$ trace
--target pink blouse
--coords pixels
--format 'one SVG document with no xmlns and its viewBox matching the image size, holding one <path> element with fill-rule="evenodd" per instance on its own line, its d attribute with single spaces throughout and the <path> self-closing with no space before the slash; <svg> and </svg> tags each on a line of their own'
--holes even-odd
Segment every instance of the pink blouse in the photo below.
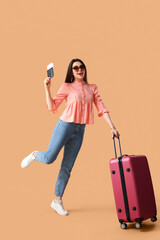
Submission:
<svg viewBox="0 0 160 240">
<path fill-rule="evenodd" d="M 58 108 L 64 99 L 66 100 L 66 107 L 61 116 L 60 117 L 61 120 L 69 122 L 73 122 L 83 124 L 94 124 L 94 116 L 93 101 L 98 111 L 98 116 L 101 117 L 105 112 L 109 113 L 108 109 L 106 107 L 103 102 L 99 93 L 98 94 L 98 89 L 96 84 L 89 84 L 84 81 L 80 82 L 76 81 L 70 83 L 64 82 L 63 83 L 58 91 L 56 95 L 52 100 L 53 105 L 52 106 L 52 110 L 48 109 L 48 105 L 46 104 L 48 110 L 54 113 L 58 113 Z"/>
</svg>

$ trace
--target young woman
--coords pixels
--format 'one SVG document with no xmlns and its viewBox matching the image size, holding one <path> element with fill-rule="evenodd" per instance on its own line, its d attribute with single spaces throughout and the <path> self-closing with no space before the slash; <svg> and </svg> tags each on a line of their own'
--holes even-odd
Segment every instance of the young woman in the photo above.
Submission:
<svg viewBox="0 0 160 240">
<path fill-rule="evenodd" d="M 82 60 L 78 59 L 73 59 L 69 64 L 67 73 L 65 81 L 61 86 L 54 98 L 51 97 L 50 89 L 51 85 L 51 79 L 47 77 L 44 81 L 44 84 L 46 96 L 46 106 L 49 111 L 53 113 L 58 113 L 58 108 L 64 99 L 66 100 L 66 107 L 64 111 L 60 117 L 53 131 L 51 139 L 47 151 L 34 151 L 25 158 L 23 160 L 21 163 L 22 168 L 28 167 L 34 160 L 38 162 L 42 162 L 46 164 L 50 164 L 54 162 L 63 146 L 64 146 L 64 151 L 61 166 L 55 188 L 55 198 L 51 204 L 51 206 L 58 214 L 62 215 L 66 215 L 69 213 L 63 208 L 62 198 L 65 189 L 69 179 L 70 175 L 72 169 L 79 151 L 81 147 L 84 135 L 86 124 L 94 124 L 94 120 L 93 103 L 94 103 L 98 111 L 98 116 L 101 117 L 102 115 L 109 125 L 111 129 L 111 133 L 118 137 L 120 135 L 113 124 L 108 111 L 102 100 L 100 95 L 96 84 L 89 84 L 87 80 L 87 70 L 85 65 Z"/>
</svg>

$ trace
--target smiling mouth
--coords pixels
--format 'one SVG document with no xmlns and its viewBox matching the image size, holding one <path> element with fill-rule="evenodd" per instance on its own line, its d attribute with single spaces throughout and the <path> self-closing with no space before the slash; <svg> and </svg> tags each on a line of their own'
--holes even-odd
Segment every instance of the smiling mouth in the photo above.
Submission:
<svg viewBox="0 0 160 240">
<path fill-rule="evenodd" d="M 78 73 L 78 75 L 82 75 L 84 73 Z"/>
</svg>

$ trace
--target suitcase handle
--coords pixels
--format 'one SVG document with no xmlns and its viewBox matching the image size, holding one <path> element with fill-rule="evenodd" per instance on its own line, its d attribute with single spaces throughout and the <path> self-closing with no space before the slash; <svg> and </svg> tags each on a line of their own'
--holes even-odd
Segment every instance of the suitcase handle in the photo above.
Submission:
<svg viewBox="0 0 160 240">
<path fill-rule="evenodd" d="M 115 156 L 117 159 L 117 155 L 115 141 L 115 136 L 117 135 L 114 134 L 112 135 L 114 148 Z M 119 136 L 118 138 L 119 146 L 120 156 L 122 156 L 121 146 Z"/>
</svg>

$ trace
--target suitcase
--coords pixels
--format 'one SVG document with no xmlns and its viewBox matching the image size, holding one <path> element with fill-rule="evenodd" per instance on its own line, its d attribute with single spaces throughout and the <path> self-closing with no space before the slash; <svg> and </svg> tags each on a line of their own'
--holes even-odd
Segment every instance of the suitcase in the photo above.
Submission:
<svg viewBox="0 0 160 240">
<path fill-rule="evenodd" d="M 157 212 L 155 198 L 154 193 L 151 176 L 147 159 L 145 155 L 122 155 L 121 150 L 120 140 L 118 136 L 120 155 L 120 157 L 117 157 L 115 142 L 115 135 L 112 135 L 113 141 L 115 154 L 115 158 L 111 159 L 109 164 L 110 166 L 111 176 L 116 207 L 118 218 L 122 229 L 127 229 L 127 222 L 135 222 L 135 227 L 139 229 L 142 225 L 142 221 L 150 218 L 153 223 L 157 220 Z"/>
</svg>

